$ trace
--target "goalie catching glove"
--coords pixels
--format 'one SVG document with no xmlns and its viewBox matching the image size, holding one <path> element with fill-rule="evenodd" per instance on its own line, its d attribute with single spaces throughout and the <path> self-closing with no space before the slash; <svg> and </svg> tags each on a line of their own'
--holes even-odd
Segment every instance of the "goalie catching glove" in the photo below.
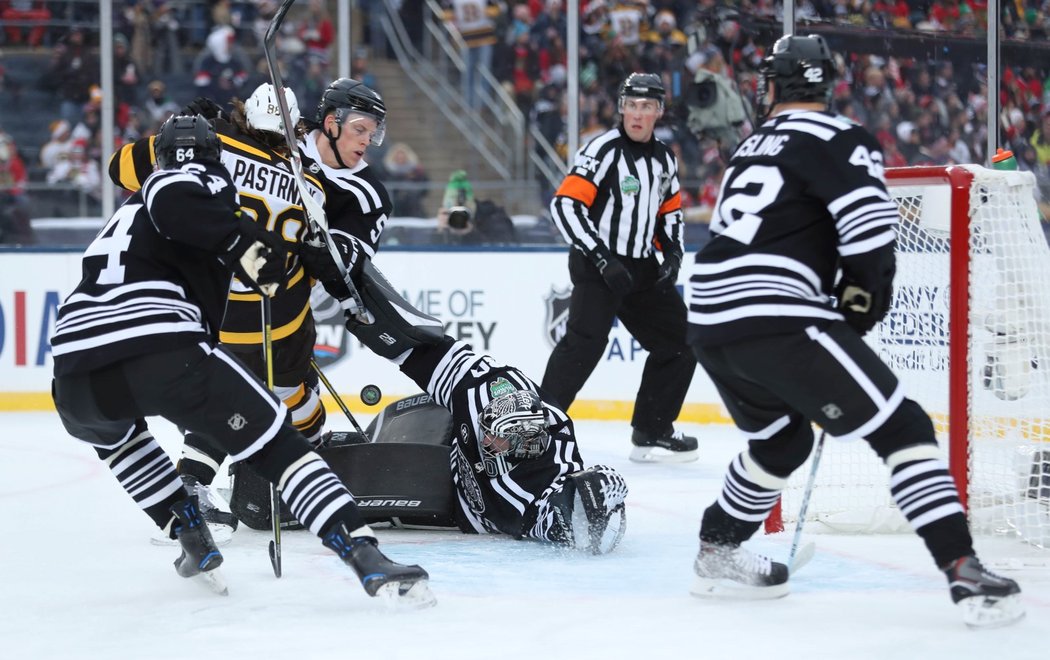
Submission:
<svg viewBox="0 0 1050 660">
<path fill-rule="evenodd" d="M 550 496 L 549 502 L 553 509 L 555 522 L 550 532 L 551 540 L 594 554 L 605 554 L 614 549 L 623 537 L 626 528 L 625 509 L 625 499 L 628 493 L 627 485 L 621 474 L 611 467 L 598 465 L 568 475 L 560 489 Z"/>
<path fill-rule="evenodd" d="M 236 275 L 243 283 L 262 295 L 273 297 L 286 276 L 286 261 L 287 251 L 282 239 L 252 221 L 239 216 L 239 228 L 228 241 L 224 250 L 217 258 Z"/>
</svg>

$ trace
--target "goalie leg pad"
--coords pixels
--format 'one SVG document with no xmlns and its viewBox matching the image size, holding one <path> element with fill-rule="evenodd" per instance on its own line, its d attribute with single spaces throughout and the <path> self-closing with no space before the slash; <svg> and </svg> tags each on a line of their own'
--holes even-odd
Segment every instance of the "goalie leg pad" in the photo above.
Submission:
<svg viewBox="0 0 1050 660">
<path fill-rule="evenodd" d="M 366 308 L 374 320 L 371 324 L 362 323 L 355 317 L 347 315 L 346 329 L 372 351 L 384 358 L 394 360 L 416 346 L 440 342 L 444 335 L 443 326 L 439 320 L 416 309 L 399 294 L 370 262 L 366 262 L 362 270 L 360 291 Z"/>
<path fill-rule="evenodd" d="M 455 499 L 448 447 L 429 444 L 397 442 L 345 445 L 317 451 L 353 493 L 361 514 L 368 523 L 389 523 L 401 527 L 457 528 L 453 513 Z"/>
</svg>

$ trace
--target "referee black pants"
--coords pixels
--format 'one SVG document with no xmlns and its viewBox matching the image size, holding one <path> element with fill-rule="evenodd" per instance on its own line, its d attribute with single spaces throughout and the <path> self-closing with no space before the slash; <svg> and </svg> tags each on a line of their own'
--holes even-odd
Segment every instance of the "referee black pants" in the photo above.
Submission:
<svg viewBox="0 0 1050 660">
<path fill-rule="evenodd" d="M 573 284 L 566 333 L 551 353 L 541 386 L 567 411 L 603 356 L 613 322 L 616 316 L 648 352 L 634 406 L 631 426 L 649 434 L 663 434 L 669 431 L 680 412 L 697 364 L 686 343 L 686 307 L 673 282 L 655 284 L 658 266 L 656 258 L 638 259 L 617 257 L 633 277 L 634 289 L 622 298 L 609 288 L 597 269 L 581 251 L 571 248 L 569 256 L 569 272 Z"/>
</svg>

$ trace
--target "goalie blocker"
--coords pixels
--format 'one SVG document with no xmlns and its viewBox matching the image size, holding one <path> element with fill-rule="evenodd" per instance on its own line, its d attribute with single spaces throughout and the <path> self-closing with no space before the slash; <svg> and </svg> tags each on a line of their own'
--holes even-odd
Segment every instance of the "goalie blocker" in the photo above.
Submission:
<svg viewBox="0 0 1050 660">
<path fill-rule="evenodd" d="M 348 487 L 355 498 L 361 514 L 369 524 L 389 524 L 396 527 L 416 527 L 446 529 L 458 529 L 454 511 L 455 495 L 451 474 L 449 455 L 453 430 L 451 415 L 447 410 L 433 403 L 429 394 L 420 394 L 391 403 L 376 417 L 365 431 L 366 436 L 351 432 L 335 432 L 316 450 Z M 270 530 L 269 483 L 245 466 L 231 466 L 233 489 L 230 505 L 235 516 L 252 529 Z M 289 511 L 282 509 L 282 529 L 302 529 Z"/>
</svg>

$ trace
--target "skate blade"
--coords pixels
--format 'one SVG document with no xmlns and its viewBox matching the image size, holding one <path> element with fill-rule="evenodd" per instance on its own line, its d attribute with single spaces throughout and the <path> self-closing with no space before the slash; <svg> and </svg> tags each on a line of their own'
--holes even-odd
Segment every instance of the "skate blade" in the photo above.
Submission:
<svg viewBox="0 0 1050 660">
<path fill-rule="evenodd" d="M 696 577 L 690 591 L 691 595 L 700 598 L 742 600 L 770 600 L 784 597 L 790 592 L 789 583 L 762 587 L 749 585 L 726 579 Z"/>
<path fill-rule="evenodd" d="M 378 588 L 374 597 L 383 602 L 385 608 L 389 611 L 397 611 L 422 609 L 434 606 L 438 602 L 429 588 L 427 580 L 419 580 L 414 582 L 403 583 L 396 581 L 389 582 Z"/>
<path fill-rule="evenodd" d="M 1001 598 L 975 597 L 967 598 L 959 602 L 958 606 L 963 609 L 963 619 L 965 624 L 972 629 L 988 629 L 1006 626 L 1017 622 L 1025 617 L 1025 612 L 1018 593 Z"/>
<path fill-rule="evenodd" d="M 681 452 L 674 452 L 658 447 L 634 447 L 629 457 L 630 461 L 642 463 L 681 463 L 692 462 L 698 460 L 698 450 L 685 451 Z"/>
<path fill-rule="evenodd" d="M 229 545 L 232 540 L 234 530 L 229 525 L 208 523 L 210 533 L 211 532 L 214 544 L 218 547 L 223 547 Z M 151 535 L 150 542 L 152 545 L 174 547 L 179 546 L 179 542 L 167 536 L 163 531 L 158 529 L 155 534 Z"/>
<path fill-rule="evenodd" d="M 228 596 L 228 588 L 225 580 L 218 568 L 208 571 L 202 572 L 195 575 L 190 578 L 220 596 Z"/>
</svg>

